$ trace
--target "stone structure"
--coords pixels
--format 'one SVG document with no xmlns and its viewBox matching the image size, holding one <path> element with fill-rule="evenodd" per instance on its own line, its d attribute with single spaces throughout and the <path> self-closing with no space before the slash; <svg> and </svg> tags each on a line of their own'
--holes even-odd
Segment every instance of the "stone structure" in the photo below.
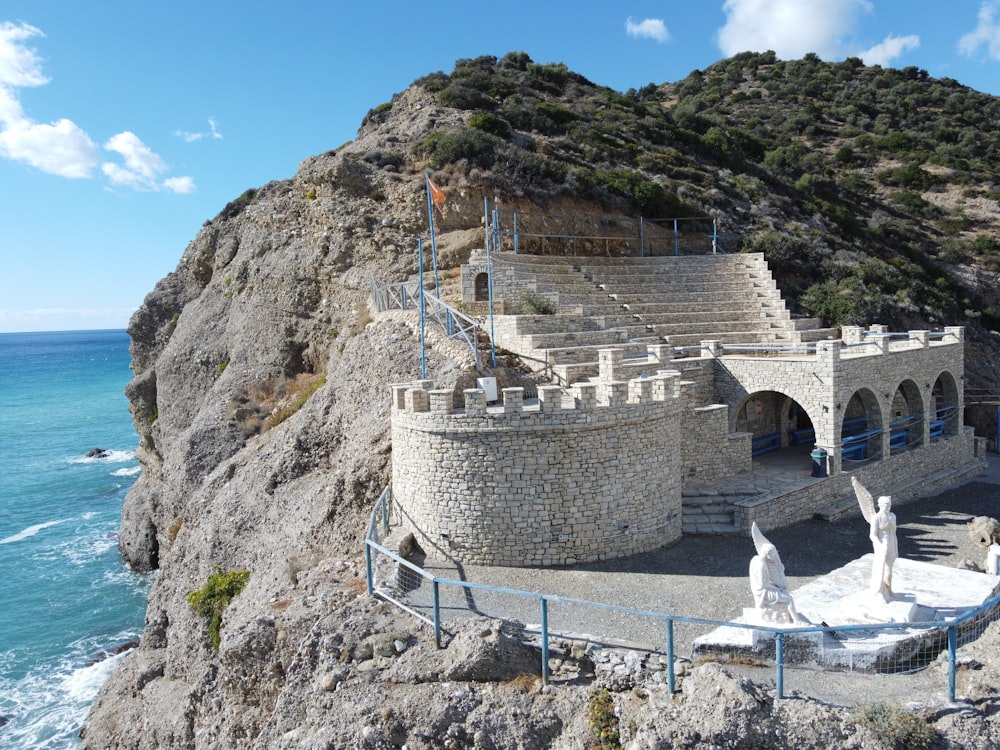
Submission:
<svg viewBox="0 0 1000 750">
<path fill-rule="evenodd" d="M 579 385 L 572 390 L 572 403 L 564 403 L 564 391 L 558 386 L 540 386 L 537 400 L 524 401 L 522 388 L 503 388 L 503 405 L 488 406 L 482 389 L 464 391 L 464 409 L 454 410 L 452 390 L 433 390 L 427 381 L 392 387 L 393 495 L 405 528 L 412 530 L 423 547 L 468 563 L 516 566 L 560 565 L 613 558 L 653 549 L 678 539 L 681 533 L 680 445 L 677 440 L 680 409 L 678 372 L 663 372 L 651 378 Z"/>
<path fill-rule="evenodd" d="M 434 390 L 428 382 L 393 387 L 393 493 L 407 526 L 423 544 L 464 562 L 504 565 L 557 565 L 622 556 L 668 544 L 682 533 L 689 505 L 680 498 L 689 485 L 748 473 L 757 455 L 772 451 L 812 449 L 814 480 L 779 496 L 750 496 L 720 501 L 729 523 L 712 523 L 710 530 L 749 534 L 753 523 L 772 529 L 827 512 L 852 494 L 850 477 L 891 490 L 897 500 L 922 495 L 982 470 L 982 447 L 963 422 L 964 328 L 890 333 L 882 326 L 844 328 L 841 334 L 791 319 L 760 256 L 689 258 L 522 258 L 493 264 L 496 341 L 563 385 L 540 386 L 537 400 L 524 401 L 522 389 L 504 389 L 502 406 L 487 406 L 483 391 L 465 391 L 463 408 L 454 409 L 455 392 Z M 526 290 L 557 305 L 554 315 L 500 315 L 495 309 L 515 309 Z M 473 262 L 463 270 L 463 289 L 471 305 L 482 296 L 484 267 Z M 676 344 L 704 334 L 698 346 Z"/>
</svg>

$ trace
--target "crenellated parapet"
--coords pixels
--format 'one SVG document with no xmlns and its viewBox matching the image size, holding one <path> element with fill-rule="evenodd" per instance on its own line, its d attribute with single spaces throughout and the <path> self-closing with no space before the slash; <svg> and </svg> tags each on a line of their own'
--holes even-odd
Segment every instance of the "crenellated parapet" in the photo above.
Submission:
<svg viewBox="0 0 1000 750">
<path fill-rule="evenodd" d="M 452 390 L 436 389 L 427 381 L 392 386 L 393 495 L 404 525 L 415 533 L 420 543 L 467 563 L 501 565 L 559 565 L 614 558 L 656 548 L 679 538 L 681 531 L 681 452 L 677 435 L 681 418 L 680 373 L 666 370 L 651 378 L 579 384 L 566 391 L 557 386 L 539 386 L 537 398 L 525 399 L 523 388 L 503 388 L 500 403 L 487 403 L 484 389 L 467 389 L 459 406 Z"/>
</svg>

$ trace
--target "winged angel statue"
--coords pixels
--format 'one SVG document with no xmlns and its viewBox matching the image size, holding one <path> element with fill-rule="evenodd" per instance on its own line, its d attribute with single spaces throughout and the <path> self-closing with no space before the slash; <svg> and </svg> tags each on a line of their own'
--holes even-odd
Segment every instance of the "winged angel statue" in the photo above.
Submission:
<svg viewBox="0 0 1000 750">
<path fill-rule="evenodd" d="M 750 584 L 756 606 L 763 621 L 793 623 L 809 623 L 804 617 L 797 613 L 791 596 L 789 592 L 782 562 L 775 546 L 767 540 L 755 522 L 752 523 L 751 532 L 757 553 L 751 560 L 749 568 Z"/>
<path fill-rule="evenodd" d="M 852 485 L 859 503 L 862 514 L 870 528 L 869 535 L 873 545 L 874 555 L 870 589 L 871 593 L 881 596 L 885 602 L 893 600 L 892 583 L 892 568 L 898 556 L 898 550 L 896 534 L 896 517 L 891 511 L 891 496 L 880 496 L 877 501 L 878 511 L 872 494 L 852 475 Z"/>
</svg>

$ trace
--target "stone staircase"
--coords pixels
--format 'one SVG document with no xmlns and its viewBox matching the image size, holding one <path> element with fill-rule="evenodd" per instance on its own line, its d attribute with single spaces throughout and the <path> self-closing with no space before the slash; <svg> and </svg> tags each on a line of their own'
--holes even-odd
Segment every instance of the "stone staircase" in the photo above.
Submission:
<svg viewBox="0 0 1000 750">
<path fill-rule="evenodd" d="M 727 345 L 793 346 L 835 336 L 837 330 L 821 328 L 817 319 L 792 319 L 761 254 L 682 256 L 644 258 L 561 257 L 505 254 L 494 256 L 494 295 L 504 297 L 516 307 L 518 296 L 527 292 L 547 300 L 556 308 L 556 315 L 495 316 L 496 344 L 521 356 L 528 364 L 565 386 L 598 374 L 598 350 L 612 346 L 623 349 L 627 364 L 638 374 L 646 370 L 654 372 L 659 361 L 649 347 L 666 344 L 672 349 L 699 349 L 702 341 L 711 340 Z"/>
</svg>

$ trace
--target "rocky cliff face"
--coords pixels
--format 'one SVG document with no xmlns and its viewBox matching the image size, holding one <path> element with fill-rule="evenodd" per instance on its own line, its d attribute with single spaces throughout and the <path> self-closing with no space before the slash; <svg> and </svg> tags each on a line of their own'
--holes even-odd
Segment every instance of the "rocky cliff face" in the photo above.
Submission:
<svg viewBox="0 0 1000 750">
<path fill-rule="evenodd" d="M 130 323 L 134 377 L 127 390 L 140 443 L 141 476 L 125 500 L 119 546 L 130 566 L 156 572 L 141 643 L 120 665 L 97 698 L 85 729 L 84 746 L 93 748 L 250 747 L 582 747 L 587 731 L 589 683 L 549 692 L 518 676 L 524 656 L 500 623 L 472 622 L 442 653 L 416 621 L 364 595 L 362 544 L 368 512 L 389 478 L 388 383 L 414 379 L 420 372 L 419 329 L 412 315 L 374 313 L 367 307 L 372 277 L 382 283 L 404 279 L 416 272 L 416 237 L 427 230 L 422 166 L 413 149 L 430 131 L 458 124 L 469 114 L 441 106 L 418 86 L 394 99 L 391 116 L 372 117 L 351 145 L 304 161 L 294 177 L 245 193 L 204 226 L 185 251 L 176 270 L 156 285 Z M 824 747 L 845 734 L 843 714 L 834 715 L 825 730 L 790 717 L 753 685 L 710 669 L 684 690 L 731 691 L 733 710 L 759 720 L 754 747 L 771 747 L 781 725 L 791 747 Z M 449 195 L 439 248 L 443 268 L 455 267 L 479 240 L 483 182 L 468 169 L 443 175 Z M 219 649 L 209 643 L 205 621 L 185 601 L 216 570 L 252 570 L 247 586 L 225 612 Z M 712 736 L 712 717 L 704 714 L 675 730 L 658 727 L 658 710 L 651 705 L 638 714 L 633 734 L 654 747 Z M 428 355 L 428 376 L 452 384 L 470 375 L 468 357 L 433 338 Z"/>
</svg>

